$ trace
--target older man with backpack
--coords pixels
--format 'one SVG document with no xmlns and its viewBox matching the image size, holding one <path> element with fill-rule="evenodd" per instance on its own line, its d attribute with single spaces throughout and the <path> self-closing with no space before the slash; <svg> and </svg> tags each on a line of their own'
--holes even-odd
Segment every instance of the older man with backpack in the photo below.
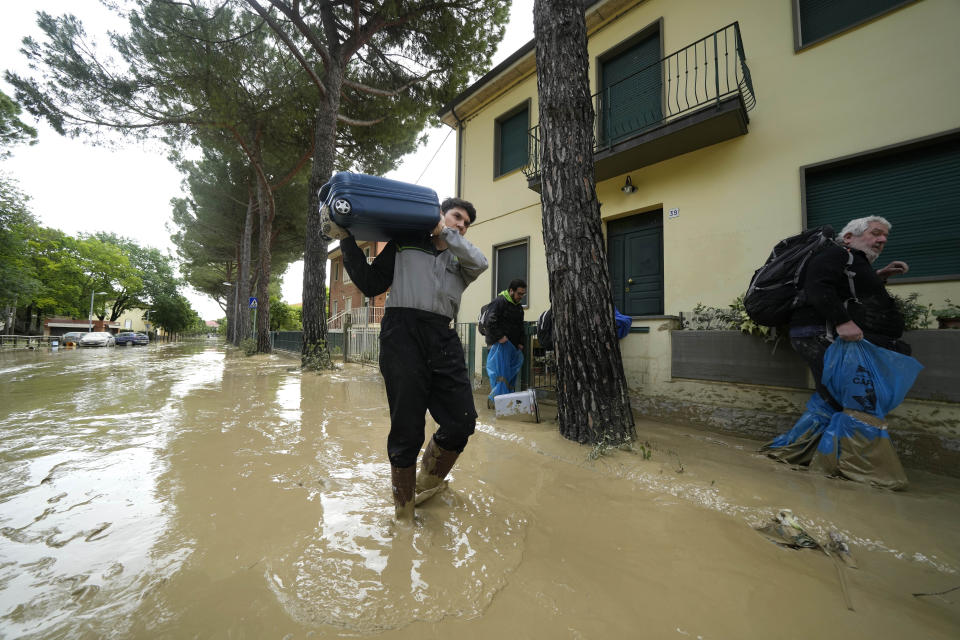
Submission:
<svg viewBox="0 0 960 640">
<path fill-rule="evenodd" d="M 884 287 L 889 276 L 907 273 L 909 266 L 901 261 L 895 261 L 876 271 L 873 266 L 887 242 L 892 226 L 883 217 L 871 216 L 850 221 L 838 235 L 839 243 L 829 243 L 809 260 L 803 279 L 804 304 L 794 311 L 790 320 L 790 341 L 794 349 L 811 368 L 818 393 L 837 411 L 843 408 L 822 384 L 823 357 L 834 338 L 850 341 L 866 339 L 878 346 L 910 355 L 910 347 L 900 339 L 904 330 L 904 319 L 895 302 Z"/>
<path fill-rule="evenodd" d="M 908 264 L 895 260 L 879 270 L 873 266 L 888 240 L 892 224 L 877 215 L 849 221 L 835 240 L 830 238 L 830 230 L 811 230 L 803 241 L 790 238 L 778 245 L 768 262 L 754 277 L 744 303 L 759 316 L 776 307 L 774 291 L 779 291 L 780 301 L 789 299 L 789 287 L 777 287 L 770 277 L 764 282 L 764 270 L 786 283 L 784 275 L 793 272 L 794 291 L 788 305 L 780 305 L 779 310 L 789 309 L 789 332 L 791 344 L 813 373 L 816 391 L 807 404 L 807 410 L 791 430 L 764 446 L 761 450 L 784 462 L 807 465 L 827 473 L 895 489 L 906 487 L 906 479 L 892 446 L 883 417 L 903 399 L 921 367 L 910 355 L 910 346 L 901 340 L 905 324 L 903 315 L 884 285 L 890 276 L 908 273 Z M 793 242 L 792 252 L 786 249 Z"/>
</svg>

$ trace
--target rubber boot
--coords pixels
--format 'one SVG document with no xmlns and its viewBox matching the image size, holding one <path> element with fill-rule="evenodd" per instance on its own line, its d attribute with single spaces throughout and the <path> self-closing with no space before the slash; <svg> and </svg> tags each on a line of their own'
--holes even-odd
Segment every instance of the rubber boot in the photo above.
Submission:
<svg viewBox="0 0 960 640">
<path fill-rule="evenodd" d="M 401 468 L 391 465 L 392 490 L 395 506 L 395 516 L 398 521 L 412 524 L 414 516 L 414 510 L 415 504 L 414 495 L 416 480 L 416 466 L 412 465 L 408 467 Z"/>
<path fill-rule="evenodd" d="M 446 486 L 445 478 L 457 460 L 459 453 L 455 451 L 446 450 L 436 445 L 435 440 L 431 438 L 422 456 L 421 467 L 416 477 L 416 504 L 420 504 L 432 497 Z"/>
</svg>

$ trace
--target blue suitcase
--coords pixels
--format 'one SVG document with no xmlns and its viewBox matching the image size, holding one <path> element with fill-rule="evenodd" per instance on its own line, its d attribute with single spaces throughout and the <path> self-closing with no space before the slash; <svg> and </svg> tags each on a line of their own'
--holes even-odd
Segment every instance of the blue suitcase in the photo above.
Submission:
<svg viewBox="0 0 960 640">
<path fill-rule="evenodd" d="M 439 222 L 441 215 L 437 193 L 430 188 L 375 176 L 348 172 L 338 172 L 320 189 L 320 202 L 328 207 L 331 219 L 343 228 L 348 229 L 357 240 L 378 241 L 390 240 L 394 237 L 420 233 L 429 233 Z"/>
</svg>

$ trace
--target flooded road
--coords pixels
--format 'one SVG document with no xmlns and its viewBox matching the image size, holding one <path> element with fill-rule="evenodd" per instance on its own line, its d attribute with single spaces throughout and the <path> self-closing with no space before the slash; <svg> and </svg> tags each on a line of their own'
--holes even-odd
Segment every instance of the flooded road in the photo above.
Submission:
<svg viewBox="0 0 960 640">
<path fill-rule="evenodd" d="M 752 452 L 759 443 L 638 419 L 638 433 L 647 446 L 591 458 L 591 450 L 559 438 L 555 424 L 496 420 L 478 395 L 479 429 L 452 473 L 450 488 L 419 509 L 414 529 L 394 528 L 385 442 L 388 425 L 385 396 L 377 369 L 350 365 L 333 374 L 301 373 L 295 360 L 278 356 L 245 357 L 210 341 L 132 348 L 0 353 L 0 636 L 6 638 L 705 638 L 960 638 L 960 589 L 937 595 L 960 585 L 960 481 L 909 470 L 910 490 L 896 494 L 793 470 Z M 811 535 L 824 542 L 832 531 L 847 541 L 857 568 L 842 568 L 821 551 L 777 547 L 753 529 L 784 508 L 791 509 Z M 852 607 L 845 606 L 841 575 Z"/>
</svg>

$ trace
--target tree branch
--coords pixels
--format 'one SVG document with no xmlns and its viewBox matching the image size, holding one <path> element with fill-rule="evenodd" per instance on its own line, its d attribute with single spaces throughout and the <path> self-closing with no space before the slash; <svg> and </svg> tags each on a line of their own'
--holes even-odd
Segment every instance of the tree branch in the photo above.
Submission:
<svg viewBox="0 0 960 640">
<path fill-rule="evenodd" d="M 308 75 L 321 94 L 324 98 L 328 98 L 328 93 L 322 81 L 317 75 L 300 50 L 282 27 L 269 13 L 266 9 L 255 0 L 246 0 L 249 5 L 268 23 L 277 36 L 286 45 L 288 49 Z M 325 51 L 317 51 L 326 64 L 327 57 Z M 269 1 L 276 6 L 274 0 Z"/>
<path fill-rule="evenodd" d="M 353 126 L 372 126 L 384 121 L 386 118 L 380 118 L 373 120 L 357 120 L 338 113 L 337 116 L 337 120 Z"/>
<path fill-rule="evenodd" d="M 435 74 L 437 70 L 430 70 L 426 75 L 414 78 L 410 82 L 394 90 L 388 90 L 376 88 L 371 86 L 345 79 L 343 81 L 343 85 L 371 95 L 386 97 L 394 97 L 398 95 L 403 91 Z"/>
<path fill-rule="evenodd" d="M 309 27 L 304 21 L 299 11 L 299 2 L 296 7 L 289 6 L 281 0 L 268 0 L 272 6 L 276 8 L 287 17 L 306 40 L 310 43 L 312 47 L 321 58 L 325 66 L 330 66 L 331 57 L 327 47 L 320 41 Z M 255 3 L 257 0 L 247 0 L 248 3 Z"/>
</svg>

